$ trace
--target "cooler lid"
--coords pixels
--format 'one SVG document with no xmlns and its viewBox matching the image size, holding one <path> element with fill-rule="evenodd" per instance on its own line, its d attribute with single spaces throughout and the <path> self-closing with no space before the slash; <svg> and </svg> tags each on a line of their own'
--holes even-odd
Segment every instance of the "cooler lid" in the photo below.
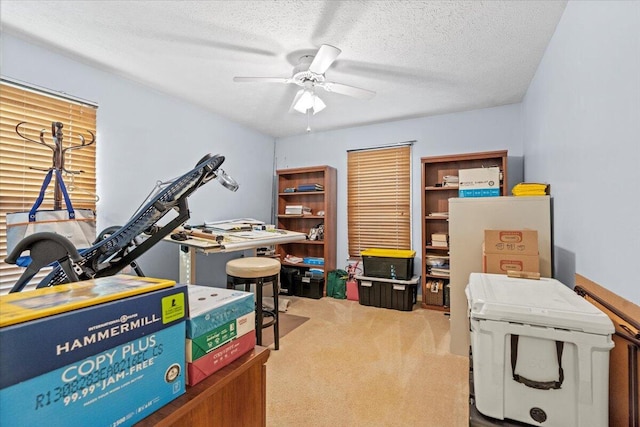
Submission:
<svg viewBox="0 0 640 427">
<path fill-rule="evenodd" d="M 608 336 L 614 332 L 614 326 L 609 317 L 592 304 L 555 279 L 543 278 L 536 280 L 513 278 L 504 275 L 480 273 L 471 273 L 466 291 L 469 304 L 470 318 L 512 322 L 565 329 Z"/>
</svg>

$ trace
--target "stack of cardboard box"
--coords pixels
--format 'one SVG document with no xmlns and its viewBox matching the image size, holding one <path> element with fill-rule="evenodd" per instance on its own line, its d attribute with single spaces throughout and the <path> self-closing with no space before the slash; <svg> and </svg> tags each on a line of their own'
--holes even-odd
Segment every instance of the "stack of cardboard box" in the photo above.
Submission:
<svg viewBox="0 0 640 427">
<path fill-rule="evenodd" d="M 0 426 L 60 426 L 83 425 L 107 426 L 130 425 L 144 418 L 185 392 L 185 353 L 184 346 L 187 287 L 171 281 L 121 275 L 0 296 Z"/>
<path fill-rule="evenodd" d="M 253 293 L 221 288 L 194 285 L 190 285 L 188 289 L 189 305 L 189 315 L 187 320 L 186 341 L 187 371 L 187 384 L 193 386 L 235 360 L 255 347 L 255 299 Z"/>
<path fill-rule="evenodd" d="M 540 271 L 540 266 L 538 246 L 538 235 L 536 230 L 485 230 L 483 253 L 483 273 L 507 274 L 509 271 L 539 273 Z"/>
</svg>

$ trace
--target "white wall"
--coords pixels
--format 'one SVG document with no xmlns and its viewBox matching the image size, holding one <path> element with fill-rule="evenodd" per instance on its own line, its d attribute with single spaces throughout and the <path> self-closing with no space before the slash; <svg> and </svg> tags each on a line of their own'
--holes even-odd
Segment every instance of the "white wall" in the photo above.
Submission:
<svg viewBox="0 0 640 427">
<path fill-rule="evenodd" d="M 523 102 L 525 177 L 528 182 L 550 182 L 554 205 L 554 232 L 556 275 L 562 281 L 573 285 L 576 272 L 598 283 L 632 302 L 640 303 L 640 190 L 640 2 L 581 2 L 571 1 L 566 9 Z"/>
<path fill-rule="evenodd" d="M 640 302 L 640 288 L 636 283 L 640 273 L 640 203 L 637 190 L 640 173 L 640 2 L 570 2 L 522 104 L 311 134 L 279 139 L 275 148 L 275 169 L 327 164 L 338 168 L 338 266 L 345 264 L 347 256 L 346 203 L 346 150 L 413 140 L 413 248 L 420 254 L 420 157 L 478 151 L 509 149 L 509 184 L 517 183 L 524 156 L 526 181 L 550 182 L 552 186 L 556 277 L 571 285 L 575 271 L 632 301 Z M 125 222 L 156 182 L 185 172 L 207 151 L 227 155 L 224 168 L 242 184 L 238 193 L 230 193 L 212 182 L 189 198 L 194 223 L 212 219 L 247 216 L 271 221 L 274 140 L 186 103 L 2 33 L 1 74 L 98 102 L 98 155 L 99 227 Z M 143 259 L 146 273 L 177 278 L 177 262 L 165 263 L 176 254 L 174 244 L 160 243 Z M 224 271 L 224 255 L 198 263 L 198 279 L 213 284 L 215 272 Z"/>
<path fill-rule="evenodd" d="M 415 140 L 412 151 L 412 247 L 416 252 L 415 273 L 420 274 L 421 257 L 421 182 L 420 157 L 507 149 L 509 153 L 509 179 L 510 187 L 522 179 L 522 150 L 520 104 L 502 107 L 386 123 L 327 132 L 310 133 L 276 140 L 276 169 L 282 169 L 326 164 L 337 168 L 337 236 L 337 268 L 345 268 L 347 258 L 347 183 L 346 179 L 347 165 L 347 150 L 361 148 L 373 147 L 406 141 Z"/>
<path fill-rule="evenodd" d="M 272 176 L 274 151 L 274 139 L 243 127 L 204 110 L 131 81 L 102 71 L 7 34 L 3 32 L 1 40 L 1 52 L 2 75 L 99 103 L 97 123 L 97 185 L 100 198 L 98 205 L 98 229 L 125 223 L 147 196 L 158 180 L 163 181 L 176 177 L 190 170 L 206 153 L 221 154 L 227 157 L 222 167 L 240 183 L 240 189 L 234 194 L 213 181 L 201 188 L 190 197 L 191 225 L 208 220 L 247 217 L 271 221 L 272 184 L 268 177 Z M 178 245 L 161 241 L 142 257 L 141 265 L 146 275 L 178 279 Z M 230 255 L 208 256 L 205 262 L 198 262 L 198 283 L 224 285 L 224 263 Z"/>
</svg>

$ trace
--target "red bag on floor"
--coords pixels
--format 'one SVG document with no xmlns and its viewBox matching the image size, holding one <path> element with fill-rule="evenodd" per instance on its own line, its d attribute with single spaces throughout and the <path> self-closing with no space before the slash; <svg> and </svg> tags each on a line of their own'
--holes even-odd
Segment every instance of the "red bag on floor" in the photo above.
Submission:
<svg viewBox="0 0 640 427">
<path fill-rule="evenodd" d="M 349 300 L 353 300 L 357 301 L 359 300 L 358 289 L 358 284 L 356 279 L 353 279 L 346 282 L 347 290 L 347 299 Z"/>
<path fill-rule="evenodd" d="M 347 299 L 352 300 L 359 301 L 358 286 L 357 280 L 355 278 L 356 274 L 360 272 L 358 268 L 359 262 L 358 260 L 355 264 L 349 264 L 347 267 L 347 272 L 348 276 L 346 284 L 347 292 Z"/>
</svg>

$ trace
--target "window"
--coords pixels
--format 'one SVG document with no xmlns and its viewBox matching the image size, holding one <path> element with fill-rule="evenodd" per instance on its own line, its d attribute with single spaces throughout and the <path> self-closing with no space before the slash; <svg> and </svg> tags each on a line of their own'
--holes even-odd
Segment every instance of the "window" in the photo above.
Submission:
<svg viewBox="0 0 640 427">
<path fill-rule="evenodd" d="M 369 248 L 411 249 L 411 208 L 410 191 L 411 173 L 410 169 L 411 149 L 410 144 L 397 147 L 348 151 L 348 199 L 347 203 L 348 219 L 349 257 L 359 257 L 362 250 Z"/>
<path fill-rule="evenodd" d="M 16 132 L 16 125 L 23 121 L 29 124 L 24 126 L 26 136 L 39 141 L 40 130 L 44 129 L 44 142 L 53 145 L 51 129 L 53 121 L 63 123 L 62 148 L 80 144 L 79 135 L 90 138 L 86 130 L 96 133 L 96 107 L 72 100 L 63 98 L 17 84 L 3 80 L 0 84 L 0 260 L 7 256 L 6 233 L 6 213 L 29 210 L 37 198 L 46 172 L 42 171 L 52 167 L 52 150 L 45 146 L 24 140 Z M 65 160 L 65 169 L 85 171 L 77 175 L 65 175 L 64 179 L 74 208 L 96 209 L 96 197 L 95 144 L 86 147 L 68 151 Z M 7 293 L 25 269 L 2 262 L 0 266 L 0 293 Z M 41 209 L 53 209 L 53 179 L 45 196 Z M 42 272 L 35 280 L 44 275 Z"/>
</svg>

